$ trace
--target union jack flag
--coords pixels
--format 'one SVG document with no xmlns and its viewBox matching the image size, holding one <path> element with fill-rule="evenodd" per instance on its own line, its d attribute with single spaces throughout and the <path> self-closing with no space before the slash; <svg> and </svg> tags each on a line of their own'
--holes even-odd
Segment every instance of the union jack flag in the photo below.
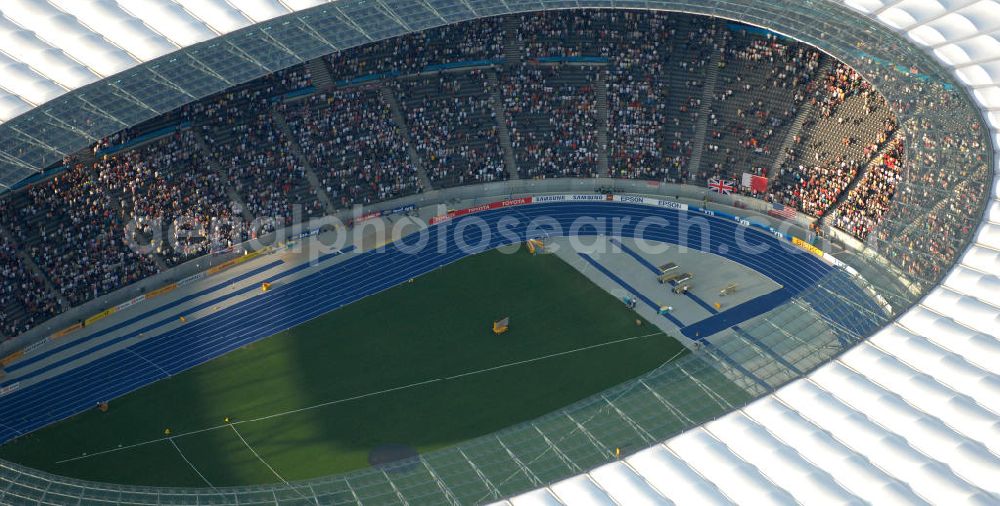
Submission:
<svg viewBox="0 0 1000 506">
<path fill-rule="evenodd" d="M 723 194 L 731 194 L 735 189 L 735 181 L 728 180 L 724 180 L 717 178 L 711 178 L 708 182 L 709 189 L 715 192 Z"/>
</svg>

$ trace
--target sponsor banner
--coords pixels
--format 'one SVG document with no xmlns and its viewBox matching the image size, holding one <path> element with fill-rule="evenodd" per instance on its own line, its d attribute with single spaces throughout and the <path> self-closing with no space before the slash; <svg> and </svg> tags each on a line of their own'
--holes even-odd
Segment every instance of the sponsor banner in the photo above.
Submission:
<svg viewBox="0 0 1000 506">
<path fill-rule="evenodd" d="M 146 295 L 140 295 L 133 298 L 116 306 L 116 311 L 120 311 L 139 303 L 146 299 Z"/>
<path fill-rule="evenodd" d="M 172 291 L 179 286 L 177 283 L 173 283 L 151 291 L 145 294 L 145 299 L 149 299 L 163 295 Z"/>
<path fill-rule="evenodd" d="M 613 200 L 618 202 L 627 203 L 634 203 L 679 210 L 688 210 L 688 205 L 675 201 L 648 197 L 629 195 L 613 195 Z"/>
<path fill-rule="evenodd" d="M 89 325 L 95 322 L 107 317 L 116 312 L 116 308 L 113 307 L 94 315 L 90 317 L 85 320 L 85 325 Z"/>
<path fill-rule="evenodd" d="M 448 212 L 447 214 L 433 217 L 430 220 L 430 224 L 432 225 L 458 217 L 485 211 L 509 207 L 531 204 L 533 201 L 533 197 L 529 197 L 510 199 L 484 204 L 477 206 Z"/>
<path fill-rule="evenodd" d="M 223 271 L 233 266 L 237 265 L 236 259 L 231 259 L 208 269 L 204 273 L 205 275 L 210 276 Z"/>
<path fill-rule="evenodd" d="M 52 340 L 53 339 L 51 336 L 42 339 L 29 345 L 22 349 L 23 354 L 27 355 L 40 348 Z"/>
<path fill-rule="evenodd" d="M 599 194 L 567 195 L 548 195 L 531 197 L 531 203 L 565 202 L 566 201 L 607 201 L 612 196 L 601 193 Z"/>
<path fill-rule="evenodd" d="M 400 214 L 416 210 L 416 204 L 410 204 L 403 206 L 398 207 L 388 210 L 384 211 L 383 214 L 393 215 L 396 214 Z"/>
<path fill-rule="evenodd" d="M 216 274 L 234 266 L 244 263 L 263 254 L 268 249 L 263 249 L 257 251 L 251 252 L 239 257 L 234 258 L 208 269 L 204 273 L 207 277 Z"/>
<path fill-rule="evenodd" d="M 724 218 L 737 222 L 740 226 L 757 228 L 766 232 L 778 239 L 783 239 L 787 241 L 791 241 L 792 237 L 779 230 L 768 225 L 755 222 L 747 218 L 727 213 L 722 211 L 718 211 L 700 208 L 695 206 L 687 206 L 688 210 L 709 216 Z"/>
<path fill-rule="evenodd" d="M 792 243 L 797 246 L 804 250 L 809 252 L 818 257 L 823 258 L 825 253 L 819 249 L 811 244 L 797 237 L 792 237 Z"/>
<path fill-rule="evenodd" d="M 0 360 L 0 366 L 5 366 L 13 362 L 25 354 L 23 350 L 19 350 L 14 352 Z"/>
<path fill-rule="evenodd" d="M 653 199 L 647 199 L 646 197 L 630 195 L 612 195 L 612 200 L 617 202 L 639 204 L 650 204 Z"/>
<path fill-rule="evenodd" d="M 545 195 L 543 196 L 537 196 L 533 197 L 533 203 L 560 202 L 569 200 L 570 195 Z"/>
<path fill-rule="evenodd" d="M 77 330 L 83 326 L 78 322 L 55 333 L 50 337 L 53 339 L 57 339 L 65 336 L 76 330 Z"/>
<path fill-rule="evenodd" d="M 362 223 L 382 216 L 382 211 L 371 211 L 363 214 L 351 220 L 351 224 Z"/>
<path fill-rule="evenodd" d="M 0 388 L 0 397 L 7 395 L 19 389 L 20 383 L 16 382 L 11 384 L 4 387 Z"/>
<path fill-rule="evenodd" d="M 822 256 L 824 260 L 833 265 L 850 271 L 854 269 L 852 268 L 831 254 L 826 252 L 824 252 Z"/>
<path fill-rule="evenodd" d="M 317 228 L 296 234 L 292 236 L 288 237 L 285 243 L 285 247 L 288 248 L 292 247 L 296 241 L 307 238 L 311 237 L 318 236 L 321 230 Z"/>
<path fill-rule="evenodd" d="M 201 272 L 182 279 L 175 283 L 177 287 L 185 286 L 191 283 L 202 279 L 206 277 L 205 272 Z"/>
<path fill-rule="evenodd" d="M 405 213 L 416 210 L 416 204 L 410 204 L 390 209 L 378 211 L 373 211 L 365 213 L 358 217 L 353 219 L 350 223 L 358 223 L 370 220 L 375 218 Z"/>
</svg>

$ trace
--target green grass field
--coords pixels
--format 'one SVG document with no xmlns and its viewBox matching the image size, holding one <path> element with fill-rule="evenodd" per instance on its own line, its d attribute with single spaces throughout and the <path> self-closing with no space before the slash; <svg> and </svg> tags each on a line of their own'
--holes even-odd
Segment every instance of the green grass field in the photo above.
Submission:
<svg viewBox="0 0 1000 506">
<path fill-rule="evenodd" d="M 346 307 L 113 401 L 109 412 L 90 411 L 0 447 L 1 458 L 71 477 L 132 484 L 184 486 L 239 485 L 273 482 L 308 478 L 367 467 L 371 449 L 386 445 L 404 445 L 424 453 L 534 418 L 646 372 L 684 351 L 681 345 L 648 322 L 636 325 L 637 315 L 554 255 L 503 254 L 495 250 L 466 259 Z M 511 316 L 511 331 L 498 337 L 491 332 L 492 319 Z M 164 428 L 171 428 L 173 438 L 163 439 Z M 121 445 L 128 448 L 94 455 Z M 59 463 L 88 453 L 88 458 Z M 225 416 L 237 423 L 224 425 Z"/>
</svg>

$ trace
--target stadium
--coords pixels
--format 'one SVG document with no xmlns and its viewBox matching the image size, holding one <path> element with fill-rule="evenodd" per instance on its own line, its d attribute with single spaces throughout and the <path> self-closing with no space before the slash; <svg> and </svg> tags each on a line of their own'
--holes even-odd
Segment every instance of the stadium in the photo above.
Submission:
<svg viewBox="0 0 1000 506">
<path fill-rule="evenodd" d="M 200 504 L 1000 504 L 1000 184 L 996 178 L 1000 98 L 1000 3 L 995 0 L 642 1 L 320 0 L 12 0 L 0 2 L 0 253 L 0 505 Z"/>
</svg>

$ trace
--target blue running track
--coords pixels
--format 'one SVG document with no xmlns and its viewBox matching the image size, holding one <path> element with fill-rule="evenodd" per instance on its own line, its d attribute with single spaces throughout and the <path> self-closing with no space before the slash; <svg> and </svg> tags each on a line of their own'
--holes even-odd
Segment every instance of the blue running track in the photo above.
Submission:
<svg viewBox="0 0 1000 506">
<path fill-rule="evenodd" d="M 94 347 L 92 338 L 81 339 L 57 349 L 77 352 L 62 363 L 137 336 L 141 331 L 149 338 L 71 370 L 0 397 L 0 443 L 91 408 L 99 401 L 114 399 L 167 376 L 172 375 L 396 285 L 472 254 L 514 242 L 530 234 L 537 237 L 539 229 L 529 229 L 527 221 L 545 215 L 550 235 L 565 235 L 574 219 L 587 217 L 607 220 L 609 231 L 613 219 L 629 220 L 621 228 L 622 236 L 634 236 L 638 221 L 646 217 L 664 218 L 667 222 L 643 228 L 641 238 L 680 245 L 678 220 L 685 211 L 630 204 L 605 202 L 563 202 L 504 208 L 462 217 L 427 229 L 427 247 L 411 253 L 404 249 L 422 239 L 418 233 L 386 247 L 384 252 L 363 252 L 306 277 L 281 284 L 267 292 L 201 318 L 192 318 L 186 325 L 157 334 L 160 328 L 187 314 L 213 306 L 239 294 L 258 289 L 254 286 L 220 295 L 216 286 L 183 299 L 205 301 L 190 309 L 177 309 L 181 301 L 137 315 L 131 321 L 149 321 L 144 327 Z M 853 281 L 812 255 L 781 243 L 769 234 L 749 227 L 738 235 L 735 221 L 706 216 L 712 227 L 697 227 L 697 235 L 690 232 L 686 246 L 699 249 L 705 243 L 712 252 L 766 275 L 796 294 L 821 281 L 840 290 L 839 295 L 878 308 Z M 867 328 L 857 322 L 858 312 L 835 298 L 815 291 L 810 302 L 825 311 L 825 315 L 848 329 Z M 751 245 L 768 245 L 768 254 L 748 254 L 738 247 L 737 235 Z M 13 371 L 51 355 L 53 351 L 11 365 Z M 301 265 L 269 278 L 277 281 L 307 267 Z M 456 239 L 479 246 L 472 251 L 456 248 Z M 579 235 L 592 235 L 604 232 L 591 227 L 575 231 Z M 266 270 L 276 266 L 272 263 L 259 268 Z M 47 372 L 55 364 L 38 370 Z"/>
</svg>

